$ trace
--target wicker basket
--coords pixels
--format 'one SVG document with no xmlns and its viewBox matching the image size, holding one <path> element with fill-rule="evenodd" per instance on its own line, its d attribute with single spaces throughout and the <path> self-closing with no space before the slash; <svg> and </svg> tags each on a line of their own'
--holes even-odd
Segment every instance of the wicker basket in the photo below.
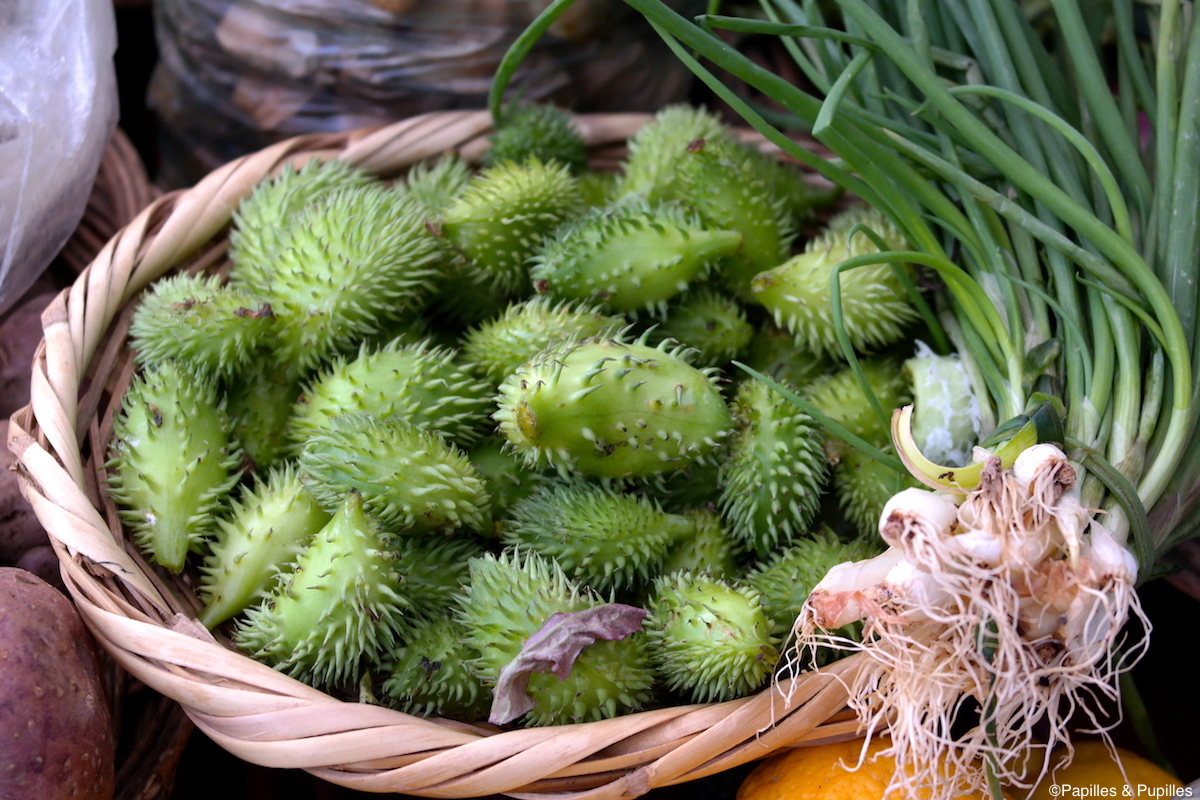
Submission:
<svg viewBox="0 0 1200 800">
<path fill-rule="evenodd" d="M 257 765 L 304 769 L 328 781 L 362 791 L 449 798 L 507 794 L 517 797 L 637 797 L 652 789 L 714 774 L 794 745 L 854 736 L 859 723 L 846 709 L 846 685 L 862 660 L 846 658 L 823 672 L 802 675 L 747 698 L 716 704 L 666 707 L 586 724 L 501 731 L 489 725 L 413 717 L 384 707 L 341 701 L 240 655 L 194 620 L 198 606 L 189 575 L 171 576 L 149 567 L 124 536 L 115 509 L 100 487 L 113 413 L 134 369 L 125 343 L 132 302 L 149 283 L 175 268 L 218 269 L 224 261 L 227 225 L 238 202 L 261 180 L 286 163 L 335 155 L 385 177 L 398 175 L 415 162 L 449 150 L 475 160 L 486 148 L 492 118 L 485 111 L 431 113 L 374 131 L 300 136 L 226 164 L 189 190 L 161 196 L 112 239 L 71 288 L 60 294 L 43 315 L 44 337 L 33 366 L 30 405 L 13 415 L 9 445 L 19 458 L 24 491 L 54 543 L 69 590 L 101 644 L 124 669 L 150 687 L 177 701 L 200 729 L 232 754 Z M 578 117 L 597 166 L 615 163 L 624 153 L 623 143 L 649 117 L 611 114 Z"/>
</svg>

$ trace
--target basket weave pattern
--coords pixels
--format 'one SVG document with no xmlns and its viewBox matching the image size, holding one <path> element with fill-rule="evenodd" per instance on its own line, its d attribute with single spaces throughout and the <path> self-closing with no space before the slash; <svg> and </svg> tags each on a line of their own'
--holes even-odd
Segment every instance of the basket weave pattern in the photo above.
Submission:
<svg viewBox="0 0 1200 800">
<path fill-rule="evenodd" d="M 58 552 L 66 585 L 99 642 L 122 668 L 155 690 L 178 702 L 197 727 L 232 754 L 260 766 L 304 769 L 328 781 L 362 791 L 449 798 L 507 794 L 517 797 L 621 798 L 713 774 L 762 757 L 781 748 L 854 735 L 859 723 L 845 710 L 846 689 L 861 659 L 843 659 L 821 673 L 806 673 L 747 698 L 721 703 L 660 708 L 587 724 L 501 731 L 489 725 L 413 717 L 388 708 L 339 700 L 239 654 L 194 621 L 198 606 L 191 577 L 153 570 L 124 536 L 115 508 L 103 490 L 104 464 L 114 412 L 135 368 L 125 342 L 133 300 L 151 282 L 173 269 L 218 271 L 224 265 L 228 222 L 242 197 L 285 164 L 335 156 L 385 177 L 401 174 L 410 164 L 452 150 L 473 161 L 486 149 L 492 121 L 487 112 L 434 112 L 374 131 L 300 136 L 228 163 L 190 189 L 161 196 L 111 239 L 72 287 L 60 294 L 43 315 L 44 337 L 33 364 L 30 405 L 13 416 L 8 445 L 18 455 L 23 489 Z M 578 117 L 596 167 L 617 162 L 626 139 L 649 117 L 607 114 Z"/>
</svg>

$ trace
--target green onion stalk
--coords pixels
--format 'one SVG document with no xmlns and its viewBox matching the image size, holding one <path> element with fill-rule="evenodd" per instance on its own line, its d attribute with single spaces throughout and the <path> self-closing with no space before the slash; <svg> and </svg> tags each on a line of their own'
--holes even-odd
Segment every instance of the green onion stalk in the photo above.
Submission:
<svg viewBox="0 0 1200 800">
<path fill-rule="evenodd" d="M 1041 776 L 1022 776 L 1012 767 L 1037 732 L 1047 750 L 1071 741 L 1067 715 L 1119 697 L 1120 678 L 1145 649 L 1147 626 L 1135 590 L 1169 548 L 1200 530 L 1200 439 L 1196 438 L 1200 216 L 1200 26 L 1183 0 L 1139 6 L 1148 24 L 1135 25 L 1133 0 L 1100 4 L 1052 0 L 1047 9 L 1005 0 L 765 0 L 735 16 L 710 13 L 686 20 L 660 0 L 626 0 L 715 95 L 781 151 L 884 214 L 902 233 L 908 248 L 854 255 L 830 273 L 832 310 L 844 356 L 869 389 L 841 318 L 840 284 L 848 271 L 875 265 L 911 265 L 925 274 L 928 337 L 940 354 L 961 357 L 981 412 L 980 440 L 969 465 L 939 465 L 921 452 L 912 433 L 912 407 L 891 410 L 896 459 L 872 446 L 863 453 L 916 476 L 927 488 L 903 490 L 884 508 L 879 531 L 890 548 L 878 559 L 839 565 L 814 590 L 794 630 L 797 650 L 819 644 L 858 649 L 868 665 L 848 690 L 866 730 L 891 735 L 900 789 L 933 788 L 935 797 L 957 796 L 962 786 L 945 786 L 932 765 L 952 760 L 985 791 L 1002 780 L 1019 787 Z M 723 37 L 724 33 L 776 36 L 804 79 L 800 86 L 749 60 Z M 509 80 L 532 45 L 573 0 L 555 0 L 512 46 L 493 83 L 490 105 L 498 116 Z M 862 619 L 862 643 L 841 640 L 826 631 Z M 728 87 L 731 76 L 772 102 L 749 101 Z M 802 131 L 828 148 L 820 153 L 797 142 Z M 880 237 L 857 225 L 845 235 Z"/>
</svg>

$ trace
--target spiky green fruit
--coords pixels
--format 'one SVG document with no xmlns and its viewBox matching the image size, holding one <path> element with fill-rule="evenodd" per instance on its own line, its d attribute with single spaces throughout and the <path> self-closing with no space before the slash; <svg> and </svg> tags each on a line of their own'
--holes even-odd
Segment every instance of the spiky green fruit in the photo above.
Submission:
<svg viewBox="0 0 1200 800">
<path fill-rule="evenodd" d="M 746 695 L 758 689 L 768 680 L 779 658 L 779 643 L 765 614 L 757 590 L 701 574 L 678 572 L 658 577 L 655 584 L 655 596 L 646 625 L 652 661 L 659 676 L 670 689 L 683 693 L 696 702 L 724 701 Z"/>
<path fill-rule="evenodd" d="M 559 227 L 531 259 L 531 275 L 537 292 L 559 298 L 593 302 L 612 312 L 665 311 L 667 302 L 703 277 L 718 259 L 736 252 L 742 244 L 742 234 L 732 230 L 721 230 L 705 225 L 696 213 L 676 205 L 654 205 L 635 199 L 591 210 Z"/>
<path fill-rule="evenodd" d="M 246 490 L 239 500 L 233 501 L 230 514 L 217 520 L 217 533 L 201 568 L 200 596 L 205 605 L 199 618 L 210 629 L 232 617 L 266 594 L 276 577 L 294 561 L 309 538 L 326 525 L 332 518 L 301 483 L 294 465 L 270 471 L 256 488 Z"/>
<path fill-rule="evenodd" d="M 715 507 L 715 500 L 719 492 L 719 461 L 714 459 L 701 464 L 696 464 L 670 473 L 635 489 L 647 492 L 662 505 L 664 509 L 672 513 L 684 513 L 696 508 Z"/>
<path fill-rule="evenodd" d="M 490 702 L 490 693 L 466 665 L 477 655 L 463 640 L 467 629 L 458 620 L 445 616 L 434 619 L 422 619 L 415 622 L 405 633 L 404 641 L 395 647 L 383 669 L 386 677 L 380 688 L 391 706 L 406 713 L 422 716 L 441 716 L 467 721 L 486 718 Z"/>
<path fill-rule="evenodd" d="M 433 213 L 439 214 L 451 204 L 456 194 L 463 189 L 470 180 L 471 170 L 466 161 L 454 154 L 447 154 L 433 161 L 422 161 L 414 165 L 397 188 L 406 192 Z"/>
<path fill-rule="evenodd" d="M 488 535 L 499 534 L 499 523 L 513 505 L 548 483 L 552 479 L 548 473 L 527 469 L 521 458 L 498 437 L 489 437 L 479 442 L 468 451 L 468 458 L 483 479 L 491 500 L 489 519 L 493 523 L 480 532 Z"/>
<path fill-rule="evenodd" d="M 429 536 L 396 536 L 390 547 L 395 555 L 395 569 L 400 578 L 404 595 L 411 603 L 414 615 L 429 617 L 441 616 L 455 603 L 454 599 L 469 579 L 469 560 L 484 553 L 482 540 L 472 535 L 433 535 Z"/>
<path fill-rule="evenodd" d="M 578 175 L 578 182 L 582 208 L 586 209 L 608 205 L 617 199 L 617 192 L 620 176 L 616 173 L 590 170 Z"/>
<path fill-rule="evenodd" d="M 227 382 L 226 403 L 234 438 L 242 444 L 245 455 L 251 460 L 256 471 L 263 471 L 279 463 L 288 456 L 287 426 L 294 406 L 301 394 L 302 386 L 292 367 L 276 363 L 268 352 L 260 352 L 259 357 Z"/>
<path fill-rule="evenodd" d="M 309 369 L 423 305 L 450 254 L 443 239 L 425 227 L 430 212 L 410 196 L 379 185 L 346 188 L 327 194 L 299 213 L 280 237 L 279 250 L 263 282 L 236 282 L 269 302 L 277 317 L 277 349 L 279 361 Z"/>
<path fill-rule="evenodd" d="M 299 168 L 290 164 L 283 167 L 277 176 L 262 181 L 241 202 L 233 215 L 229 252 L 233 266 L 231 275 L 234 282 L 261 285 L 269 282 L 283 232 L 291 226 L 294 217 L 328 193 L 344 188 L 372 184 L 377 180 L 367 172 L 336 159 L 323 161 L 313 157 Z"/>
<path fill-rule="evenodd" d="M 496 385 L 536 354 L 558 341 L 567 338 L 581 339 L 619 331 L 626 324 L 624 318 L 605 314 L 591 305 L 561 301 L 548 297 L 536 297 L 509 305 L 500 316 L 479 325 L 467 332 L 462 345 L 464 361 L 471 364 Z"/>
<path fill-rule="evenodd" d="M 457 445 L 468 446 L 478 438 L 489 424 L 494 388 L 461 363 L 457 351 L 433 345 L 427 340 L 412 343 L 404 336 L 377 348 L 361 347 L 356 357 L 339 357 L 306 386 L 288 424 L 288 436 L 296 453 L 315 432 L 326 429 L 334 418 L 351 413 L 365 413 L 381 419 L 395 417 L 422 429 L 436 431 Z"/>
<path fill-rule="evenodd" d="M 793 336 L 789 331 L 770 322 L 764 322 L 755 330 L 742 361 L 745 365 L 777 381 L 803 390 L 813 381 L 838 369 L 838 363 L 823 355 L 811 353 L 797 347 Z"/>
<path fill-rule="evenodd" d="M 505 108 L 495 132 L 490 138 L 490 147 L 484 154 L 484 166 L 492 166 L 508 161 L 522 163 L 531 157 L 546 163 L 559 163 L 568 167 L 573 174 L 581 174 L 587 165 L 588 159 L 586 144 L 568 113 L 551 105 L 541 104 L 522 104 Z"/>
<path fill-rule="evenodd" d="M 313 434 L 303 447 L 298 460 L 301 478 L 326 510 L 337 509 L 349 491 L 361 493 L 363 507 L 382 521 L 392 532 L 401 534 L 464 527 L 478 529 L 484 522 L 490 501 L 483 481 L 463 453 L 437 434 L 396 418 L 380 419 L 358 412 L 332 419 L 328 427 Z"/>
<path fill-rule="evenodd" d="M 192 370 L 219 377 L 228 377 L 246 365 L 271 333 L 275 318 L 270 306 L 247 293 L 224 286 L 218 276 L 180 274 L 167 277 L 153 284 L 133 312 L 129 330 L 130 344 L 140 365 L 156 364 L 168 360 L 175 360 L 188 365 Z"/>
<path fill-rule="evenodd" d="M 668 307 L 664 319 L 652 331 L 651 340 L 657 342 L 672 340 L 696 350 L 695 363 L 711 366 L 721 366 L 740 356 L 748 346 L 756 329 L 747 319 L 744 307 L 734 299 L 719 293 L 710 287 L 701 286 L 682 295 Z"/>
<path fill-rule="evenodd" d="M 707 223 L 719 229 L 737 231 L 743 238 L 741 249 L 720 261 L 717 278 L 727 289 L 742 299 L 748 298 L 752 279 L 761 272 L 775 268 L 787 259 L 796 228 L 786 200 L 775 193 L 776 185 L 773 174 L 762 159 L 741 143 L 730 139 L 720 138 L 710 141 L 702 141 L 689 148 L 676 174 L 677 197 L 697 210 Z"/>
<path fill-rule="evenodd" d="M 694 526 L 691 536 L 677 542 L 670 548 L 659 572 L 664 575 L 676 572 L 703 572 L 716 579 L 732 580 L 738 572 L 739 543 L 730 535 L 728 527 L 716 510 L 705 507 L 696 507 L 684 513 Z"/>
<path fill-rule="evenodd" d="M 538 355 L 501 383 L 495 420 L 510 443 L 535 467 L 545 465 L 603 478 L 642 478 L 676 470 L 711 457 L 732 428 L 734 421 L 717 387 L 713 370 L 692 367 L 679 352 L 615 339 L 592 339 L 555 345 Z"/>
<path fill-rule="evenodd" d="M 155 561 L 173 572 L 181 572 L 188 552 L 197 550 L 214 529 L 216 514 L 240 476 L 241 453 L 228 436 L 229 424 L 213 381 L 167 360 L 134 376 L 114 420 L 109 469 L 109 492 L 121 510 L 121 517 L 132 531 L 135 543 Z"/>
<path fill-rule="evenodd" d="M 600 592 L 628 590 L 645 583 L 657 572 L 672 545 L 694 534 L 694 522 L 687 517 L 666 513 L 649 497 L 620 493 L 597 485 L 580 482 L 545 487 L 537 490 L 511 508 L 501 524 L 501 541 L 508 546 L 538 553 L 555 561 L 569 576 Z"/>
<path fill-rule="evenodd" d="M 890 442 L 890 413 L 906 404 L 911 396 L 911 390 L 900 363 L 893 358 L 861 358 L 859 364 L 870 388 L 882 407 L 885 417 L 881 418 L 873 409 L 854 372 L 848 367 L 814 380 L 804 389 L 803 394 L 815 407 L 854 434 L 875 445 L 882 446 Z"/>
<path fill-rule="evenodd" d="M 399 591 L 393 556 L 377 521 L 364 512 L 362 497 L 353 491 L 347 495 L 329 523 L 311 538 L 288 573 L 282 575 L 263 603 L 248 610 L 237 626 L 233 638 L 240 651 L 293 677 L 316 686 L 333 686 L 357 679 L 361 670 L 377 663 L 391 649 L 404 622 L 408 602 Z"/>
<path fill-rule="evenodd" d="M 470 666 L 485 683 L 494 685 L 502 668 L 517 657 L 528 638 L 539 631 L 554 614 L 577 612 L 603 604 L 602 599 L 572 583 L 556 563 L 535 554 L 503 553 L 497 556 L 490 554 L 471 560 L 469 587 L 459 599 L 458 617 L 467 629 L 466 644 L 481 654 Z M 550 673 L 536 673 L 529 676 L 528 693 L 535 701 L 535 707 L 523 718 L 527 724 L 541 726 L 594 721 L 638 710 L 649 701 L 654 680 L 643 635 L 637 634 L 618 640 L 597 641 L 583 648 L 565 681 Z"/>
<path fill-rule="evenodd" d="M 878 211 L 856 207 L 837 215 L 821 235 L 809 241 L 802 253 L 754 277 L 750 284 L 750 296 L 768 310 L 778 323 L 792 333 L 798 346 L 811 352 L 842 358 L 834 318 L 832 279 L 837 266 L 847 258 L 879 252 L 871 238 L 860 232 L 847 241 L 850 228 L 859 223 L 871 227 L 893 251 L 910 249 L 899 230 Z M 861 266 L 839 273 L 842 316 L 845 330 L 853 347 L 860 352 L 872 351 L 901 339 L 908 326 L 918 319 L 918 314 L 907 292 L 889 264 Z M 912 267 L 902 266 L 902 270 L 912 271 Z"/>
<path fill-rule="evenodd" d="M 628 154 L 617 190 L 619 196 L 637 195 L 651 199 L 660 199 L 677 196 L 673 190 L 674 174 L 680 163 L 687 158 L 688 145 L 699 140 L 708 141 L 733 138 L 731 132 L 715 113 L 695 106 L 676 104 L 665 107 L 657 112 L 652 120 L 636 132 L 628 141 Z"/>
<path fill-rule="evenodd" d="M 568 168 L 559 164 L 549 164 L 532 157 L 521 164 L 506 162 L 481 171 L 458 194 L 441 218 L 440 230 L 451 243 L 465 254 L 482 282 L 508 293 L 526 293 L 529 285 L 529 274 L 525 263 L 546 236 L 561 223 L 578 212 L 581 200 L 575 179 Z"/>
<path fill-rule="evenodd" d="M 782 638 L 789 634 L 811 591 L 826 575 L 833 566 L 845 562 L 862 560 L 873 557 L 884 549 L 877 535 L 843 540 L 826 529 L 797 540 L 787 547 L 772 554 L 748 573 L 744 581 L 760 593 L 763 610 L 772 624 L 774 633 Z"/>
<path fill-rule="evenodd" d="M 923 485 L 907 472 L 898 471 L 869 457 L 853 447 L 846 446 L 838 449 L 837 462 L 833 471 L 833 486 L 838 505 L 847 521 L 857 533 L 863 536 L 877 536 L 880 518 L 885 504 L 894 495 L 907 488 L 919 487 Z M 894 456 L 894 449 L 889 445 L 883 449 Z"/>
<path fill-rule="evenodd" d="M 764 554 L 808 532 L 818 510 L 828 471 L 823 447 L 825 435 L 811 417 L 764 383 L 755 380 L 743 382 L 738 389 L 733 404 L 737 428 L 731 439 L 728 453 L 721 465 L 720 492 L 717 501 L 734 537 L 755 553 Z"/>
</svg>

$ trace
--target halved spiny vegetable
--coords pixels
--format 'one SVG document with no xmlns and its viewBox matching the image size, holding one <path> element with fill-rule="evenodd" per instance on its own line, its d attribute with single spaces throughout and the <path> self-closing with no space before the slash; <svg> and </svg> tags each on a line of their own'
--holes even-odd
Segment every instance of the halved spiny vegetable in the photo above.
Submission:
<svg viewBox="0 0 1200 800">
<path fill-rule="evenodd" d="M 734 230 L 721 230 L 704 224 L 697 213 L 676 205 L 651 204 L 636 198 L 594 209 L 561 225 L 531 258 L 531 275 L 536 291 L 558 298 L 594 302 L 610 312 L 626 313 L 638 311 L 665 312 L 667 302 L 706 275 L 719 258 L 735 253 L 742 246 L 742 235 Z"/>
<path fill-rule="evenodd" d="M 501 383 L 498 409 L 493 415 L 510 444 L 523 454 L 531 468 L 546 465 L 603 478 L 645 478 L 674 470 L 711 458 L 732 428 L 734 422 L 715 382 L 715 371 L 691 367 L 682 353 L 617 339 L 592 339 L 562 343 L 540 353 Z"/>
<path fill-rule="evenodd" d="M 166 360 L 178 360 L 194 371 L 226 379 L 248 364 L 271 334 L 275 317 L 269 304 L 245 292 L 224 286 L 218 276 L 198 276 L 179 274 L 164 278 L 151 286 L 133 312 L 129 330 L 130 344 L 140 365 L 156 364 Z"/>
<path fill-rule="evenodd" d="M 294 561 L 310 537 L 326 525 L 332 519 L 301 482 L 294 466 L 288 465 L 264 475 L 259 486 L 246 490 L 239 499 L 233 501 L 231 513 L 217 520 L 217 533 L 201 568 L 200 596 L 206 605 L 200 615 L 201 622 L 211 628 L 230 618 L 266 594 L 279 574 Z"/>
<path fill-rule="evenodd" d="M 234 640 L 241 651 L 291 676 L 317 686 L 333 686 L 357 679 L 361 670 L 377 663 L 392 647 L 403 624 L 410 602 L 403 596 L 388 541 L 377 520 L 365 513 L 361 496 L 350 491 L 329 523 L 311 538 L 290 570 L 282 575 L 263 603 L 249 610 L 236 627 Z"/>
<path fill-rule="evenodd" d="M 623 317 L 605 314 L 592 305 L 556 300 L 550 297 L 540 296 L 510 304 L 499 317 L 484 322 L 467 332 L 462 345 L 464 361 L 485 375 L 495 386 L 534 356 L 559 340 L 588 338 L 606 333 L 614 335 L 627 324 Z"/>
<path fill-rule="evenodd" d="M 213 380 L 168 360 L 135 375 L 113 422 L 113 439 L 108 464 L 110 493 L 120 508 L 121 516 L 133 533 L 135 543 L 157 563 L 176 573 L 182 571 L 188 551 L 198 551 L 214 529 L 216 516 L 229 492 L 241 477 L 241 453 L 228 434 L 230 426 Z"/>
<path fill-rule="evenodd" d="M 428 340 L 413 342 L 403 336 L 377 348 L 361 347 L 356 357 L 340 357 L 306 386 L 288 425 L 288 436 L 296 453 L 313 434 L 328 427 L 331 420 L 344 414 L 362 412 L 381 419 L 395 417 L 419 428 L 436 431 L 455 444 L 469 447 L 489 426 L 494 388 L 464 364 L 455 350 L 434 345 Z"/>
<path fill-rule="evenodd" d="M 583 611 L 604 604 L 600 598 L 572 582 L 555 563 L 534 553 L 507 553 L 472 558 L 470 583 L 459 600 L 458 617 L 467 628 L 466 644 L 481 653 L 471 666 L 485 683 L 494 685 L 502 669 L 519 655 L 524 645 L 555 614 Z M 529 677 L 528 692 L 536 703 L 524 719 L 530 725 L 550 725 L 593 721 L 637 710 L 650 701 L 653 678 L 643 634 L 638 633 L 619 640 L 597 641 L 582 648 L 565 680 L 550 673 L 535 673 Z"/>
<path fill-rule="evenodd" d="M 281 235 L 279 249 L 267 276 L 231 272 L 231 285 L 244 288 L 267 301 L 278 317 L 276 356 L 280 363 L 295 365 L 299 371 L 310 369 L 354 346 L 356 341 L 421 308 L 428 300 L 435 282 L 452 256 L 444 240 L 427 229 L 428 210 L 415 199 L 379 184 L 339 190 L 325 195 L 299 213 Z"/>
<path fill-rule="evenodd" d="M 779 638 L 772 634 L 772 627 L 763 610 L 759 593 L 754 589 L 695 573 L 674 573 L 661 576 L 656 580 L 654 598 L 646 624 L 651 659 L 659 676 L 670 689 L 683 693 L 695 702 L 723 701 L 746 695 L 760 688 L 770 677 L 779 658 Z"/>
<path fill-rule="evenodd" d="M 778 323 L 791 331 L 798 346 L 810 352 L 844 358 L 838 341 L 833 313 L 832 277 L 839 264 L 849 258 L 879 252 L 873 240 L 861 230 L 847 241 L 848 232 L 855 224 L 862 224 L 878 234 L 890 250 L 909 250 L 908 244 L 890 221 L 874 209 L 856 207 L 838 214 L 820 236 L 806 243 L 804 252 L 773 268 L 768 267 L 750 281 L 746 297 L 765 306 Z M 899 340 L 918 315 L 912 300 L 889 263 L 859 266 L 839 272 L 844 328 L 855 351 L 868 352 Z M 902 272 L 913 274 L 913 269 L 906 265 L 898 265 Z"/>
<path fill-rule="evenodd" d="M 730 440 L 728 452 L 720 467 L 720 492 L 717 502 L 733 536 L 749 550 L 763 556 L 780 546 L 808 533 L 818 510 L 828 473 L 824 449 L 825 433 L 810 416 L 763 383 L 755 380 L 741 383 L 732 404 L 737 426 Z"/>
<path fill-rule="evenodd" d="M 578 482 L 541 487 L 513 506 L 503 520 L 500 529 L 502 543 L 510 547 L 535 552 L 552 559 L 571 577 L 600 592 L 629 590 L 643 585 L 657 572 L 672 545 L 691 538 L 695 532 L 694 522 L 689 517 L 666 513 L 649 497 L 621 493 L 593 484 Z"/>
<path fill-rule="evenodd" d="M 448 241 L 467 257 L 466 277 L 507 294 L 527 294 L 531 282 L 526 262 L 545 237 L 561 223 L 578 212 L 581 202 L 576 180 L 565 165 L 544 163 L 534 157 L 521 164 L 506 162 L 481 171 L 459 192 L 435 225 Z"/>
<path fill-rule="evenodd" d="M 338 159 L 323 160 L 312 158 L 299 168 L 289 164 L 284 166 L 278 175 L 261 182 L 241 202 L 233 214 L 229 253 L 238 282 L 260 287 L 270 282 L 283 235 L 295 223 L 295 217 L 331 192 L 350 187 L 359 187 L 376 184 L 377 178 Z"/>
<path fill-rule="evenodd" d="M 379 419 L 360 412 L 332 419 L 327 429 L 315 432 L 302 449 L 298 461 L 302 479 L 327 511 L 339 507 L 348 492 L 361 493 L 363 507 L 396 534 L 463 528 L 482 529 L 490 504 L 484 482 L 466 456 L 436 433 L 395 418 Z"/>
</svg>

